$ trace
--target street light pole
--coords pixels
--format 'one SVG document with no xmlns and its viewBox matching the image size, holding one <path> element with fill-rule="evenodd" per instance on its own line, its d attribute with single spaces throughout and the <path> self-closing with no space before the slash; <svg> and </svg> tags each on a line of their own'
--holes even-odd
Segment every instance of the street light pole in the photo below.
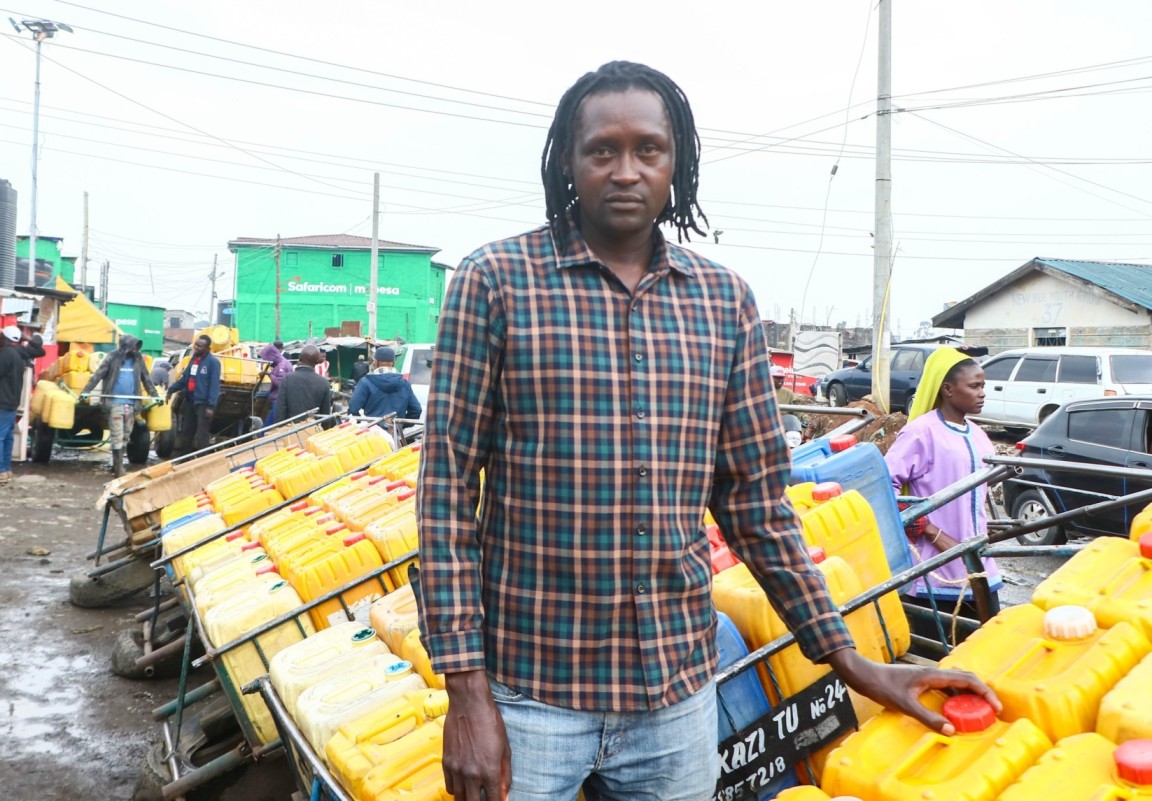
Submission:
<svg viewBox="0 0 1152 801">
<path fill-rule="evenodd" d="M 25 30 L 31 33 L 36 44 L 32 151 L 30 229 L 28 259 L 28 286 L 36 286 L 36 254 L 38 234 L 37 224 L 38 192 L 38 157 L 39 120 L 41 85 L 41 55 L 42 45 L 45 40 L 53 38 L 59 30 L 72 32 L 72 28 L 68 25 L 47 20 L 23 20 L 19 23 L 10 17 L 10 22 L 19 34 Z"/>
</svg>

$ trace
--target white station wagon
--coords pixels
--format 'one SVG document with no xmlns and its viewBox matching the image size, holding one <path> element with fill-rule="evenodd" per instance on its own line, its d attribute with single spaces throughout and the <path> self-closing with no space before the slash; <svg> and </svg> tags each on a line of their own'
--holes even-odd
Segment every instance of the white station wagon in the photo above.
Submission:
<svg viewBox="0 0 1152 801">
<path fill-rule="evenodd" d="M 986 400 L 981 414 L 972 418 L 981 423 L 1002 425 L 1011 431 L 1026 432 L 1034 428 L 1058 407 L 1074 400 L 1138 394 L 1152 394 L 1152 350 L 1085 347 L 1034 347 L 1007 351 L 990 357 L 983 362 L 986 385 Z"/>
</svg>

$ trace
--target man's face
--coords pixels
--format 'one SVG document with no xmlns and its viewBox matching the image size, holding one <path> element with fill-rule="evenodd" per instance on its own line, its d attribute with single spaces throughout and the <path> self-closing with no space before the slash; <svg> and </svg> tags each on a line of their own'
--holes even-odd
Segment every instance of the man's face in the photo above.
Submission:
<svg viewBox="0 0 1152 801">
<path fill-rule="evenodd" d="M 193 348 L 194 355 L 198 357 L 202 357 L 208 353 L 210 347 L 207 340 L 198 338 L 194 343 Z"/>
<path fill-rule="evenodd" d="M 568 167 L 579 199 L 582 231 L 589 240 L 614 242 L 639 234 L 647 234 L 669 200 L 675 160 L 674 139 L 670 122 L 662 100 L 655 92 L 641 89 L 629 89 L 624 91 L 590 95 L 582 103 L 578 112 Z"/>
<path fill-rule="evenodd" d="M 773 376 L 773 381 L 774 385 L 777 390 L 783 388 L 785 381 L 784 376 L 776 375 L 778 376 Z"/>
</svg>

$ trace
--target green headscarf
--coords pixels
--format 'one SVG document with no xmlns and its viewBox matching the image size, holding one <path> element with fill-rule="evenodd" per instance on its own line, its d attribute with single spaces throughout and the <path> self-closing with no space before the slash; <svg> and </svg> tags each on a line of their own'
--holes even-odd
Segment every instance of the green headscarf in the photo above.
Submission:
<svg viewBox="0 0 1152 801">
<path fill-rule="evenodd" d="M 910 421 L 938 407 L 940 389 L 949 370 L 958 363 L 971 357 L 951 347 L 940 347 L 933 351 L 926 360 L 920 382 L 908 414 L 908 420 Z"/>
</svg>

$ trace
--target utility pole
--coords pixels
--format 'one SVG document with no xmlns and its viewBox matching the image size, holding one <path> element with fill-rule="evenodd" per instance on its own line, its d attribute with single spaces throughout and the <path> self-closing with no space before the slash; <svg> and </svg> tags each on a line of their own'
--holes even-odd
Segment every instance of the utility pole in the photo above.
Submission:
<svg viewBox="0 0 1152 801">
<path fill-rule="evenodd" d="M 276 285 L 275 298 L 275 312 L 274 337 L 277 341 L 281 339 L 281 315 L 280 310 L 281 288 L 281 239 L 279 234 L 277 234 L 274 256 L 275 266 L 275 281 Z"/>
<path fill-rule="evenodd" d="M 217 265 L 218 257 L 214 253 L 213 266 L 211 277 L 211 307 L 210 318 L 214 324 L 218 322 L 216 280 L 217 282 Z"/>
<path fill-rule="evenodd" d="M 369 299 L 367 304 L 368 320 L 368 338 L 374 342 L 377 335 L 378 281 L 379 235 L 379 211 L 380 173 L 374 173 L 373 189 L 372 232 L 370 253 L 369 282 Z"/>
<path fill-rule="evenodd" d="M 891 276 L 893 234 L 891 208 L 892 181 L 891 170 L 891 74 L 892 0 L 879 0 L 878 53 L 878 77 L 875 198 L 874 204 L 875 228 L 872 313 L 872 397 L 879 410 L 886 414 L 890 409 L 890 359 L 891 336 L 888 318 Z"/>
<path fill-rule="evenodd" d="M 87 269 L 89 241 L 89 196 L 87 190 L 83 194 L 83 229 L 81 259 L 80 286 L 81 293 L 86 293 Z"/>
<path fill-rule="evenodd" d="M 33 123 L 32 161 L 31 170 L 30 226 L 28 270 L 28 286 L 36 286 L 36 255 L 38 235 L 37 220 L 38 171 L 39 147 L 39 118 L 41 87 L 41 53 L 43 41 L 54 37 L 60 31 L 72 32 L 72 28 L 65 24 L 42 19 L 38 20 L 23 20 L 19 23 L 9 18 L 18 35 L 26 31 L 31 33 L 36 44 Z"/>
<path fill-rule="evenodd" d="M 107 259 L 102 263 L 100 278 L 100 307 L 102 312 L 107 312 L 108 296 L 108 291 L 110 264 Z"/>
</svg>

